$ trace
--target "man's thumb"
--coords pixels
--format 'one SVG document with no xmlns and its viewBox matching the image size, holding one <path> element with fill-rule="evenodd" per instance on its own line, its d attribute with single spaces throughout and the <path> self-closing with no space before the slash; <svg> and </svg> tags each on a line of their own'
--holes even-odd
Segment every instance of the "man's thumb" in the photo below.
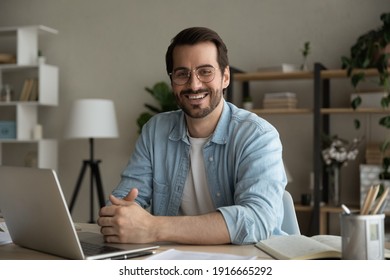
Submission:
<svg viewBox="0 0 390 280">
<path fill-rule="evenodd" d="M 137 188 L 133 188 L 127 195 L 128 196 L 124 197 L 124 199 L 125 201 L 134 202 L 136 198 L 138 195 L 138 190 Z"/>
</svg>

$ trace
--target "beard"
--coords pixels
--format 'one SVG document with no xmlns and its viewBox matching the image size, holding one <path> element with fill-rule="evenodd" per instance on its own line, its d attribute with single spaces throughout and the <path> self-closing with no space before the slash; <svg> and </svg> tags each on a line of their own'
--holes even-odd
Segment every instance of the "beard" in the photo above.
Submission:
<svg viewBox="0 0 390 280">
<path fill-rule="evenodd" d="M 205 88 L 207 89 L 201 89 L 194 91 L 190 89 L 181 91 L 178 95 L 175 94 L 176 101 L 178 105 L 183 111 L 187 115 L 192 118 L 203 118 L 207 116 L 214 111 L 217 106 L 218 106 L 222 99 L 222 90 L 214 90 Z M 185 97 L 186 94 L 208 94 L 203 98 L 209 98 L 209 104 L 206 108 L 201 106 L 203 105 L 189 104 L 184 100 L 188 97 Z"/>
</svg>

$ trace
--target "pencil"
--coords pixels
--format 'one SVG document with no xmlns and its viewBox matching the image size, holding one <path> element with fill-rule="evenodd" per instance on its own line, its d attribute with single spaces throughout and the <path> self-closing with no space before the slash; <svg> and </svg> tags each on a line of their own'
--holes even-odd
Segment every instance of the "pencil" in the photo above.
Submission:
<svg viewBox="0 0 390 280">
<path fill-rule="evenodd" d="M 383 192 L 379 199 L 378 198 L 378 202 L 377 204 L 372 211 L 373 216 L 374 215 L 377 214 L 382 205 L 386 199 L 389 191 L 389 188 L 386 188 Z"/>
<path fill-rule="evenodd" d="M 371 194 L 373 190 L 373 186 L 370 186 L 367 193 L 363 203 L 363 206 L 362 206 L 360 214 L 363 215 L 364 215 L 368 206 L 369 200 L 369 199 L 371 196 Z"/>
<path fill-rule="evenodd" d="M 377 195 L 379 191 L 379 185 L 375 185 L 377 186 L 372 186 L 370 187 L 363 204 L 363 206 L 361 210 L 361 214 L 363 215 L 367 215 L 369 212 L 372 206 L 373 201 L 374 202 Z"/>
<path fill-rule="evenodd" d="M 370 214 L 370 212 L 373 206 L 378 194 L 380 189 L 380 185 L 376 185 L 374 188 L 374 190 L 372 196 L 371 201 L 367 210 L 366 214 Z"/>
</svg>

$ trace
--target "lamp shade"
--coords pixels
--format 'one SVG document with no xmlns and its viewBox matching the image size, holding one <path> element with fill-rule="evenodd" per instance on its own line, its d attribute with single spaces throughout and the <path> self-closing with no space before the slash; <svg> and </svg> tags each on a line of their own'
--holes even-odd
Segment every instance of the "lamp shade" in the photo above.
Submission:
<svg viewBox="0 0 390 280">
<path fill-rule="evenodd" d="M 118 131 L 114 104 L 111 100 L 103 99 L 81 99 L 75 101 L 72 106 L 71 110 L 69 114 L 69 119 L 65 133 L 66 138 L 114 138 L 118 137 Z"/>
</svg>

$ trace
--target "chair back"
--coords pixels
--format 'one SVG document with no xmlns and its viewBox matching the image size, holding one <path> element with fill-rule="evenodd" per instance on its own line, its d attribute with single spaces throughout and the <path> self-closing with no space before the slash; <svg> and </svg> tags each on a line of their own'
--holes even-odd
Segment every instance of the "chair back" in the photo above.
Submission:
<svg viewBox="0 0 390 280">
<path fill-rule="evenodd" d="M 285 189 L 283 196 L 284 215 L 282 224 L 281 229 L 285 232 L 290 235 L 300 235 L 300 230 L 297 218 L 293 201 L 291 194 L 287 191 Z"/>
</svg>

